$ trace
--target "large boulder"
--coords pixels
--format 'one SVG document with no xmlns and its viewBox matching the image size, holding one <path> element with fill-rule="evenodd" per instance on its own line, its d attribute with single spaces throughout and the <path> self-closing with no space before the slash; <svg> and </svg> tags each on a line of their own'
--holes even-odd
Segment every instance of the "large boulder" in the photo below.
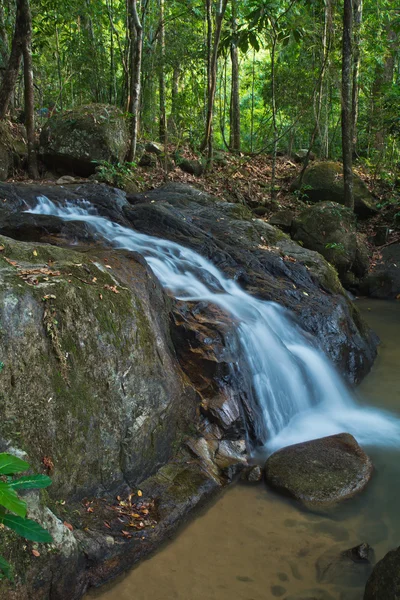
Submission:
<svg viewBox="0 0 400 600">
<path fill-rule="evenodd" d="M 306 199 L 314 203 L 319 202 L 332 201 L 340 204 L 344 204 L 344 194 L 343 167 L 341 163 L 333 162 L 317 162 L 307 168 L 303 176 L 302 183 L 298 178 L 293 182 L 291 187 L 291 191 L 300 190 Z M 363 218 L 369 217 L 376 213 L 374 198 L 361 178 L 354 173 L 353 179 L 354 191 L 355 210 L 356 214 Z"/>
<path fill-rule="evenodd" d="M 274 453 L 266 460 L 265 473 L 267 483 L 275 489 L 294 498 L 309 507 L 330 505 L 352 497 L 363 489 L 369 481 L 372 475 L 373 467 L 371 461 L 352 435 L 344 433 L 289 446 Z"/>
<path fill-rule="evenodd" d="M 374 265 L 370 273 L 365 277 L 360 286 L 360 292 L 375 298 L 386 299 L 394 299 L 399 297 L 400 293 L 400 243 L 389 245 L 381 250 L 380 256 Z"/>
<path fill-rule="evenodd" d="M 365 587 L 364 600 L 399 600 L 400 596 L 400 547 L 385 554 L 383 559 L 378 562 L 374 568 L 372 573 L 369 578 Z"/>
<path fill-rule="evenodd" d="M 47 121 L 41 132 L 39 153 L 42 159 L 48 167 L 63 173 L 71 173 L 87 177 L 95 172 L 96 164 L 105 161 L 109 163 L 115 163 L 124 161 L 128 146 L 129 136 L 126 118 L 120 110 L 113 106 L 93 104 L 73 109 L 53 116 Z"/>
<path fill-rule="evenodd" d="M 317 251 L 325 257 L 337 270 L 342 280 L 349 271 L 357 278 L 363 277 L 368 270 L 369 262 L 368 250 L 365 242 L 361 235 L 356 233 L 356 215 L 347 208 L 335 202 L 321 202 L 302 211 L 292 224 L 292 237 L 301 243 L 307 248 Z"/>
</svg>

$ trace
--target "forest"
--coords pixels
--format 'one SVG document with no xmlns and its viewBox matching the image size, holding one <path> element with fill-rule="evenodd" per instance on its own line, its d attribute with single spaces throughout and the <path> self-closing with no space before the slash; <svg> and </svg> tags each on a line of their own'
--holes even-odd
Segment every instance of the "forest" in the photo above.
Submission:
<svg viewBox="0 0 400 600">
<path fill-rule="evenodd" d="M 6 600 L 75 600 L 135 598 L 199 600 L 398 600 L 400 585 L 400 522 L 398 509 L 400 426 L 399 388 L 400 282 L 400 6 L 393 0 L 0 0 L 0 597 Z M 116 579 L 115 585 L 92 591 Z"/>
</svg>

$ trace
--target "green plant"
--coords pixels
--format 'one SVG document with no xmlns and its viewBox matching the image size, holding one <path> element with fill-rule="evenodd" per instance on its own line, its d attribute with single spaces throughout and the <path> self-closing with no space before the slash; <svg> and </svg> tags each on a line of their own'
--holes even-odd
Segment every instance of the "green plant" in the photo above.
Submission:
<svg viewBox="0 0 400 600">
<path fill-rule="evenodd" d="M 123 162 L 111 163 L 107 161 L 99 161 L 97 164 L 96 171 L 98 179 L 106 183 L 119 187 L 123 187 L 126 180 L 126 178 L 132 177 L 132 171 L 137 166 L 135 162 Z"/>
<path fill-rule="evenodd" d="M 13 530 L 19 535 L 24 538 L 35 542 L 46 543 L 52 543 L 52 538 L 48 531 L 32 520 L 26 517 L 27 511 L 27 507 L 26 502 L 19 497 L 17 492 L 23 490 L 45 488 L 52 484 L 51 478 L 45 475 L 27 475 L 15 479 L 14 476 L 29 469 L 29 464 L 15 456 L 7 453 L 0 453 L 0 524 L 1 524 Z M 12 579 L 12 567 L 4 558 L 0 556 L 0 579 L 4 577 Z"/>
<path fill-rule="evenodd" d="M 308 196 L 307 191 L 311 190 L 313 189 L 311 185 L 305 184 L 307 185 L 302 185 L 301 188 L 294 191 L 293 194 L 298 200 L 304 201 L 308 200 Z"/>
<path fill-rule="evenodd" d="M 325 246 L 326 249 L 331 249 L 336 251 L 342 253 L 346 250 L 345 249 L 342 243 L 339 243 L 333 242 L 331 243 L 327 243 Z"/>
</svg>

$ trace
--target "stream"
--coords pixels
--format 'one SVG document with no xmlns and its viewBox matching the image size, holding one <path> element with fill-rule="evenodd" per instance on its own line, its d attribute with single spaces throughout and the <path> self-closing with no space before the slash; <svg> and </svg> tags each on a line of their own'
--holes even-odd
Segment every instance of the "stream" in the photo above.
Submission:
<svg viewBox="0 0 400 600">
<path fill-rule="evenodd" d="M 241 484 L 229 488 L 182 530 L 176 538 L 154 555 L 115 582 L 89 593 L 86 600 L 130 600 L 135 597 L 144 600 L 238 600 L 310 599 L 310 590 L 319 590 L 316 600 L 362 600 L 364 587 L 368 573 L 362 565 L 357 565 L 348 573 L 342 567 L 332 573 L 330 582 L 318 581 L 317 562 L 323 570 L 325 554 L 340 552 L 366 540 L 374 548 L 376 560 L 380 560 L 387 551 L 399 545 L 400 535 L 400 519 L 398 505 L 398 496 L 400 484 L 398 450 L 381 447 L 367 447 L 376 469 L 373 479 L 362 494 L 325 515 L 303 511 L 297 504 L 279 496 L 261 484 L 253 486 Z M 398 366 L 400 362 L 400 304 L 371 300 L 360 300 L 358 304 L 372 328 L 377 332 L 381 339 L 378 357 L 371 372 L 358 389 L 365 404 L 375 404 L 399 413 L 400 383 Z"/>
<path fill-rule="evenodd" d="M 261 301 L 246 293 L 233 281 L 228 279 L 209 261 L 193 251 L 173 242 L 142 234 L 101 217 L 90 203 L 55 205 L 48 198 L 39 197 L 37 206 L 28 212 L 53 215 L 66 220 L 83 222 L 109 245 L 141 253 L 157 277 L 170 294 L 180 299 L 210 301 L 223 308 L 237 325 L 240 354 L 231 368 L 240 370 L 240 358 L 246 361 L 250 376 L 248 393 L 261 408 L 265 429 L 269 435 L 264 447 L 264 454 L 289 444 L 345 431 L 353 434 L 373 459 L 377 471 L 366 491 L 356 498 L 324 513 L 303 511 L 298 505 L 273 493 L 262 484 L 254 486 L 237 485 L 227 490 L 216 503 L 187 526 L 176 539 L 111 587 L 88 595 L 106 600 L 123 600 L 134 597 L 155 600 L 179 599 L 186 600 L 265 600 L 282 597 L 286 600 L 361 600 L 369 570 L 364 564 L 338 565 L 331 557 L 364 541 L 373 547 L 378 560 L 391 548 L 397 546 L 400 535 L 397 493 L 400 423 L 397 404 L 400 389 L 397 367 L 399 357 L 400 305 L 373 301 L 359 302 L 371 325 L 382 339 L 379 356 L 372 371 L 355 395 L 346 386 L 318 346 L 317 342 L 300 328 L 285 309 L 274 303 Z"/>
</svg>

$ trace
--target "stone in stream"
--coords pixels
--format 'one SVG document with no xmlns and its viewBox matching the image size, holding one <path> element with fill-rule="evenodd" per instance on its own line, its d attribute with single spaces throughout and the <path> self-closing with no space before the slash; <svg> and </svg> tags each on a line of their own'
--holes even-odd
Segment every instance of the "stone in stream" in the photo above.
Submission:
<svg viewBox="0 0 400 600">
<path fill-rule="evenodd" d="M 251 483 L 257 483 L 261 481 L 263 476 L 263 472 L 261 467 L 258 465 L 252 465 L 243 471 L 241 479 L 247 481 Z"/>
<path fill-rule="evenodd" d="M 373 267 L 370 273 L 365 277 L 360 286 L 360 292 L 364 295 L 368 295 L 374 298 L 385 299 L 396 299 L 400 294 L 400 243 L 395 243 L 388 246 L 381 250 L 381 257 Z"/>
<path fill-rule="evenodd" d="M 348 550 L 343 551 L 342 546 L 338 545 L 328 549 L 317 559 L 316 566 L 318 583 L 331 584 L 349 588 L 362 587 L 372 570 L 372 562 L 374 555 L 372 548 L 367 543 L 363 543 Z"/>
<path fill-rule="evenodd" d="M 385 555 L 383 559 L 378 562 L 374 568 L 366 584 L 364 596 L 364 600 L 398 600 L 400 597 L 400 546 L 396 549 L 392 550 Z"/>
<path fill-rule="evenodd" d="M 335 435 L 293 445 L 277 451 L 268 458 L 265 465 L 265 474 L 267 483 L 276 490 L 288 495 L 310 507 L 330 505 L 352 497 L 366 486 L 372 475 L 373 467 L 371 460 L 358 444 L 354 437 L 347 433 Z"/>
</svg>

